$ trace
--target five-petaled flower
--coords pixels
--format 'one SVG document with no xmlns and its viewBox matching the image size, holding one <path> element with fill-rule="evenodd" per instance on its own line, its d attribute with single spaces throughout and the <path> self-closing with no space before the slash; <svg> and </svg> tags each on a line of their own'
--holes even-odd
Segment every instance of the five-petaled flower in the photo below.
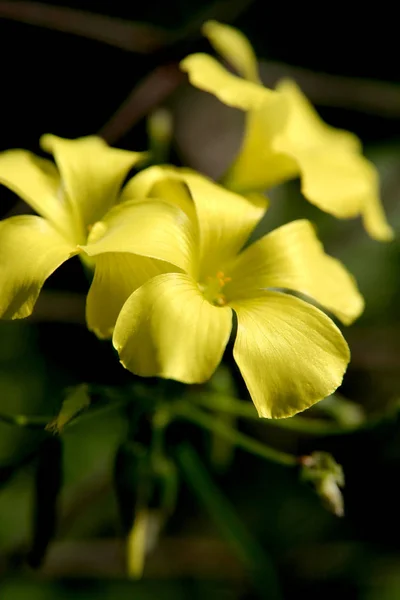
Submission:
<svg viewBox="0 0 400 600">
<path fill-rule="evenodd" d="M 378 175 L 375 166 L 363 156 L 359 139 L 349 132 L 336 129 L 324 123 L 295 83 L 288 80 L 280 81 L 274 91 L 263 86 L 259 77 L 255 55 L 247 39 L 237 29 L 211 21 L 203 25 L 203 31 L 217 51 L 239 74 L 241 78 L 229 72 L 208 54 L 193 54 L 184 59 L 181 64 L 182 69 L 188 72 L 191 83 L 202 90 L 212 93 L 227 105 L 246 111 L 246 125 L 244 139 L 239 153 L 223 179 L 223 185 L 240 193 L 261 191 L 300 175 L 302 192 L 307 199 L 321 209 L 339 218 L 350 218 L 361 215 L 366 229 L 372 237 L 381 240 L 391 240 L 394 232 L 387 222 L 380 200 Z"/>
<path fill-rule="evenodd" d="M 0 222 L 0 318 L 22 318 L 30 315 L 45 280 L 70 257 L 79 254 L 87 262 L 91 246 L 102 227 L 107 227 L 109 236 L 117 240 L 115 252 L 102 255 L 91 260 L 95 271 L 87 302 L 87 325 L 100 337 L 110 337 L 118 313 L 127 297 L 148 278 L 176 267 L 167 262 L 171 257 L 175 266 L 175 244 L 180 244 L 179 229 L 179 209 L 167 204 L 125 194 L 123 204 L 118 203 L 121 186 L 131 168 L 144 158 L 144 154 L 111 148 L 100 138 L 92 136 L 69 140 L 46 134 L 41 139 L 42 148 L 54 154 L 56 164 L 24 150 L 10 150 L 0 154 L 0 182 L 19 195 L 40 215 L 21 215 L 8 218 Z M 162 247 L 162 260 L 156 260 Z M 102 218 L 101 226 L 95 224 Z"/>
<path fill-rule="evenodd" d="M 243 249 L 252 231 L 265 212 L 265 204 L 259 199 L 244 198 L 193 172 L 164 167 L 151 167 L 132 177 L 122 194 L 161 197 L 182 210 L 180 223 L 181 257 L 175 255 L 175 264 L 181 267 L 151 278 L 130 295 L 118 316 L 113 335 L 113 342 L 125 367 L 140 376 L 158 376 L 188 383 L 204 382 L 211 376 L 220 361 L 231 334 L 233 311 L 237 318 L 237 331 L 233 353 L 259 414 L 266 417 L 286 417 L 306 408 L 334 391 L 340 384 L 349 360 L 349 350 L 340 330 L 324 312 L 289 292 L 299 292 L 311 298 L 347 324 L 355 319 L 363 309 L 363 301 L 351 276 L 337 260 L 325 254 L 312 225 L 303 219 L 283 226 Z M 117 238 L 112 240 L 105 225 L 89 250 L 92 256 L 116 250 Z"/>
</svg>

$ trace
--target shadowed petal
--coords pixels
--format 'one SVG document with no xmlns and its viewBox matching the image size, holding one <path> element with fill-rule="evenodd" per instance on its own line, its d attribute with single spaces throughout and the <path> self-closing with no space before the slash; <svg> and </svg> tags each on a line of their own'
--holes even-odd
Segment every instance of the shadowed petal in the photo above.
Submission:
<svg viewBox="0 0 400 600">
<path fill-rule="evenodd" d="M 107 253 L 96 256 L 94 277 L 87 297 L 86 316 L 88 328 L 95 333 L 98 337 L 103 339 L 111 337 L 118 315 L 123 305 L 129 296 L 146 281 L 162 273 L 174 271 L 174 267 L 168 263 L 126 253 Z"/>
<path fill-rule="evenodd" d="M 289 107 L 289 117 L 285 128 L 271 144 L 277 153 L 285 153 L 298 163 L 301 180 L 302 192 L 308 200 L 323 210 L 339 218 L 348 218 L 360 215 L 364 216 L 364 223 L 369 234 L 376 239 L 388 240 L 393 238 L 393 231 L 386 221 L 379 195 L 379 182 L 375 166 L 363 156 L 360 141 L 354 134 L 331 127 L 323 122 L 294 81 L 283 80 L 276 88 L 285 97 Z"/>
<path fill-rule="evenodd" d="M 45 280 L 64 262 L 77 251 L 73 245 L 68 243 L 50 223 L 41 217 L 28 215 L 23 215 L 10 218 L 0 222 L 0 316 L 9 319 L 23 318 L 30 315 Z"/>
</svg>

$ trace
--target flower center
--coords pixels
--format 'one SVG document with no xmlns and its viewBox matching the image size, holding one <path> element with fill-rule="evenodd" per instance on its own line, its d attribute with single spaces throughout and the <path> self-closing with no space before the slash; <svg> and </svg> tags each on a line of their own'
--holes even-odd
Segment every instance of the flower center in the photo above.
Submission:
<svg viewBox="0 0 400 600">
<path fill-rule="evenodd" d="M 226 298 L 222 291 L 225 285 L 231 281 L 231 278 L 226 276 L 222 271 L 218 271 L 215 276 L 211 276 L 207 277 L 205 283 L 200 283 L 199 287 L 205 298 L 212 304 L 216 306 L 224 306 L 226 303 Z"/>
</svg>

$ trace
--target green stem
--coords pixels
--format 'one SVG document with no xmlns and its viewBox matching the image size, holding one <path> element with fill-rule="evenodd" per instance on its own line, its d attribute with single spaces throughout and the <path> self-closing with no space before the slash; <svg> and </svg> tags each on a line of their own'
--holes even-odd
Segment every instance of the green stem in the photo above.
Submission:
<svg viewBox="0 0 400 600">
<path fill-rule="evenodd" d="M 0 422 L 2 422 L 11 425 L 22 427 L 38 429 L 44 429 L 45 427 L 51 419 L 51 417 L 38 416 L 18 415 L 12 415 L 0 414 Z"/>
<path fill-rule="evenodd" d="M 253 536 L 249 532 L 230 503 L 215 484 L 193 447 L 188 444 L 181 444 L 176 451 L 177 459 L 187 481 L 195 493 L 204 505 L 225 539 L 236 553 L 239 558 L 247 567 L 253 575 L 253 582 L 261 593 L 261 597 L 267 597 L 271 600 L 280 600 L 282 596 L 279 583 L 273 563 L 271 559 Z"/>
<path fill-rule="evenodd" d="M 345 425 L 340 426 L 321 419 L 311 419 L 306 417 L 298 416 L 282 419 L 262 419 L 258 415 L 252 403 L 226 396 L 212 393 L 210 394 L 193 394 L 192 399 L 197 403 L 207 408 L 249 419 L 253 419 L 265 425 L 300 433 L 318 436 L 322 436 L 339 435 L 353 432 L 364 428 L 368 428 L 371 424 L 375 424 L 381 420 L 376 419 L 366 422 L 365 424 Z"/>
<path fill-rule="evenodd" d="M 298 460 L 295 456 L 279 451 L 253 439 L 230 427 L 221 421 L 211 416 L 191 405 L 180 403 L 174 407 L 174 415 L 187 420 L 201 427 L 213 432 L 230 441 L 236 446 L 267 460 L 281 464 L 281 465 L 293 467 L 299 464 Z"/>
</svg>

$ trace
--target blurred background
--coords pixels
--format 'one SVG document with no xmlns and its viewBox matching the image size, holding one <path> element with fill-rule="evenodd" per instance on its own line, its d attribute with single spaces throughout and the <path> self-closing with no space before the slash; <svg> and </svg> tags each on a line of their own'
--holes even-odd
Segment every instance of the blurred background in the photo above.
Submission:
<svg viewBox="0 0 400 600">
<path fill-rule="evenodd" d="M 84 297 L 89 285 L 77 259 L 72 260 L 48 280 L 33 316 L 24 321 L 0 323 L 0 473 L 0 600 L 128 599 L 225 598 L 332 598 L 378 600 L 400 599 L 400 521 L 399 517 L 400 421 L 398 410 L 400 379 L 400 251 L 398 241 L 386 244 L 369 240 L 359 221 L 337 221 L 303 201 L 296 181 L 271 191 L 271 206 L 259 234 L 302 215 L 315 222 L 328 252 L 341 259 L 355 276 L 367 302 L 364 315 L 344 333 L 352 351 L 352 361 L 340 393 L 352 403 L 339 404 L 338 423 L 360 425 L 336 435 L 310 434 L 255 421 L 238 423 L 240 430 L 284 451 L 299 455 L 318 450 L 330 452 L 345 470 L 345 517 L 340 519 L 327 511 L 312 488 L 300 481 L 297 473 L 236 449 L 228 460 L 211 460 L 214 441 L 188 425 L 178 427 L 174 439 L 190 439 L 204 458 L 215 484 L 222 491 L 264 558 L 264 578 L 255 585 L 248 567 L 183 476 L 176 509 L 159 539 L 154 535 L 141 582 L 127 579 L 124 568 L 124 548 L 113 481 L 115 453 L 126 438 L 128 426 L 125 410 L 100 410 L 80 417 L 58 437 L 43 431 L 40 419 L 57 414 L 66 388 L 83 383 L 110 387 L 130 385 L 132 377 L 122 369 L 109 343 L 99 341 L 84 327 Z M 0 149 L 20 147 L 39 153 L 38 139 L 44 132 L 72 138 L 99 132 L 111 143 L 134 151 L 147 149 L 146 117 L 158 106 L 166 106 L 173 116 L 174 132 L 170 161 L 196 168 L 213 177 L 221 175 L 239 147 L 244 116 L 189 86 L 177 64 L 187 53 L 212 50 L 199 32 L 203 21 L 213 18 L 239 27 L 254 44 L 264 82 L 272 87 L 280 77 L 293 76 L 328 123 L 356 132 L 381 174 L 383 201 L 392 227 L 400 230 L 400 70 L 398 64 L 398 38 L 385 5 L 350 16 L 349 9 L 335 6 L 268 5 L 260 0 L 205 0 L 136 3 L 67 1 L 62 6 L 54 2 L 0 2 L 1 95 L 0 100 Z M 29 210 L 12 194 L 2 187 L 0 209 L 3 218 Z M 10 416 L 23 414 L 40 418 L 38 427 L 19 427 Z M 235 376 L 227 383 L 239 398 L 246 394 Z M 60 463 L 63 475 L 54 528 L 54 498 L 60 485 Z M 39 568 L 34 562 L 52 536 L 46 556 Z M 331 411 L 329 402 L 314 414 Z"/>
</svg>

